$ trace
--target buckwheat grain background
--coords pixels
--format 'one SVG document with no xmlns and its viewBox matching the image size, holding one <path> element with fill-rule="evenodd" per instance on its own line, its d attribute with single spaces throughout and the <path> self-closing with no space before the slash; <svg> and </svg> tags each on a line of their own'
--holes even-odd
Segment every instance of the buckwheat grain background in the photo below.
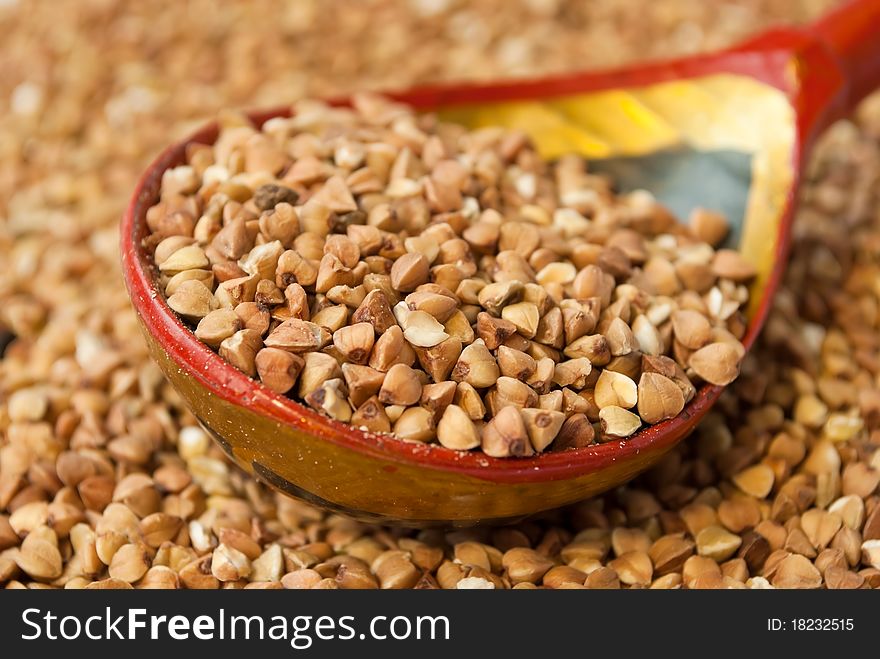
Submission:
<svg viewBox="0 0 880 659">
<path fill-rule="evenodd" d="M 481 0 L 225 2 L 125 2 L 109 0 L 0 0 L 0 302 L 0 337 L 7 343 L 0 368 L 0 587 L 139 587 L 465 587 L 526 585 L 608 587 L 880 587 L 880 98 L 868 99 L 856 120 L 833 127 L 810 163 L 785 289 L 742 378 L 695 435 L 648 475 L 602 498 L 510 528 L 452 533 L 399 531 L 355 524 L 273 495 L 232 468 L 185 411 L 146 354 L 119 275 L 116 224 L 138 174 L 157 150 L 226 106 L 280 105 L 300 98 L 444 79 L 523 75 L 588 68 L 717 48 L 775 23 L 810 20 L 833 3 L 828 0 L 752 0 L 745 2 L 602 0 Z"/>
</svg>

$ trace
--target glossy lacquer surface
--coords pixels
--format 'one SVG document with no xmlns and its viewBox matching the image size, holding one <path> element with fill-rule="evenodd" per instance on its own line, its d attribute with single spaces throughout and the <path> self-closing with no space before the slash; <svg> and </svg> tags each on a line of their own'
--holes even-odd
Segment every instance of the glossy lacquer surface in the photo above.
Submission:
<svg viewBox="0 0 880 659">
<path fill-rule="evenodd" d="M 750 346 L 760 329 L 785 264 L 799 169 L 808 147 L 822 128 L 846 112 L 880 81 L 880 1 L 857 0 L 809 29 L 773 32 L 725 53 L 625 70 L 530 81 L 425 88 L 394 94 L 400 100 L 471 126 L 497 124 L 527 129 L 546 158 L 574 151 L 588 157 L 596 169 L 608 169 L 626 187 L 647 187 L 681 213 L 692 205 L 723 206 L 737 226 L 734 241 L 760 273 L 753 287 L 746 344 Z M 140 179 L 122 223 L 121 238 L 124 277 L 152 355 L 194 413 L 233 460 L 265 482 L 290 495 L 362 519 L 417 526 L 498 523 L 577 501 L 623 483 L 653 463 L 690 432 L 720 394 L 719 387 L 703 386 L 679 417 L 644 429 L 628 440 L 528 458 L 503 460 L 369 434 L 334 421 L 268 389 L 227 365 L 174 316 L 156 285 L 155 274 L 141 243 L 146 234 L 145 212 L 156 201 L 163 171 L 183 162 L 187 143 L 212 143 L 218 130 L 213 124 L 161 154 Z M 281 109 L 251 115 L 256 123 L 289 113 Z M 707 171 L 705 185 L 694 185 L 689 171 Z"/>
</svg>

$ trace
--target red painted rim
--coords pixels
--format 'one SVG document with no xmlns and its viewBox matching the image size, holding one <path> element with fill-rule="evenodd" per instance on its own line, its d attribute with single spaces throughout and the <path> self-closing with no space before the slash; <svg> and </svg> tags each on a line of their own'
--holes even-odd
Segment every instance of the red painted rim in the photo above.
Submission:
<svg viewBox="0 0 880 659">
<path fill-rule="evenodd" d="M 528 483 L 576 478 L 647 452 L 662 452 L 681 440 L 719 397 L 722 387 L 702 386 L 680 416 L 642 430 L 627 440 L 557 453 L 545 453 L 530 458 L 498 459 L 479 453 L 462 453 L 437 445 L 418 444 L 364 432 L 321 415 L 287 397 L 276 394 L 229 365 L 196 338 L 171 311 L 154 282 L 153 272 L 141 243 L 146 231 L 145 212 L 156 200 L 163 171 L 183 161 L 186 144 L 214 142 L 218 126 L 213 122 L 182 142 L 170 146 L 153 161 L 138 182 L 120 226 L 123 274 L 135 309 L 149 333 L 169 356 L 212 394 L 237 405 L 243 405 L 279 423 L 292 426 L 345 448 L 374 458 L 463 474 L 489 481 L 509 483 Z M 803 91 L 785 74 L 792 55 L 792 45 L 803 46 L 802 33 L 788 31 L 778 34 L 778 41 L 755 42 L 754 49 L 744 48 L 703 58 L 691 58 L 632 69 L 482 85 L 445 85 L 388 94 L 419 109 L 459 104 L 555 96 L 602 89 L 641 86 L 668 80 L 697 77 L 715 73 L 730 73 L 750 76 L 788 93 L 798 113 L 798 141 L 810 136 L 828 99 L 804 99 Z M 743 340 L 749 348 L 764 322 L 785 264 L 800 160 L 803 150 L 798 142 L 793 153 L 795 176 L 779 228 L 778 256 L 759 307 Z M 290 115 L 288 107 L 249 114 L 258 125 L 272 117 Z M 335 99 L 334 104 L 344 104 L 346 99 Z"/>
</svg>

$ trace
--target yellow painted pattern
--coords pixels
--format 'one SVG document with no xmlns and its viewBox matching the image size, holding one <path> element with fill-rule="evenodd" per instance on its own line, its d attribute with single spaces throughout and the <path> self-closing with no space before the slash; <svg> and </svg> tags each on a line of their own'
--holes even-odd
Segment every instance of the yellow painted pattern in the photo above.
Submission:
<svg viewBox="0 0 880 659">
<path fill-rule="evenodd" d="M 542 155 L 547 158 L 555 158 L 568 153 L 577 152 L 593 158 L 608 157 L 618 152 L 613 142 L 608 142 L 578 123 L 567 118 L 548 103 L 523 101 L 514 103 L 503 103 L 451 109 L 441 113 L 444 119 L 476 128 L 494 126 L 502 126 L 512 129 L 520 130 L 540 139 L 536 142 Z"/>
<path fill-rule="evenodd" d="M 574 123 L 582 127 L 592 135 L 601 138 L 603 142 L 613 145 L 616 153 L 643 153 L 673 146 L 679 142 L 679 131 L 663 116 L 650 107 L 633 93 L 620 89 L 592 94 L 584 101 L 583 96 L 552 101 L 548 105 Z"/>
<path fill-rule="evenodd" d="M 515 101 L 454 108 L 439 111 L 443 118 L 474 127 L 497 125 L 523 130 L 533 138 L 542 156 L 551 160 L 573 151 L 593 160 L 615 156 L 638 156 L 680 146 L 703 150 L 735 150 L 753 155 L 752 182 L 739 250 L 757 267 L 759 274 L 754 284 L 751 311 L 755 309 L 761 298 L 759 294 L 772 268 L 779 225 L 793 178 L 793 152 L 795 141 L 795 114 L 785 95 L 778 90 L 748 77 L 726 74 L 719 74 L 695 79 L 666 82 L 646 87 L 585 93 L 536 101 Z"/>
</svg>

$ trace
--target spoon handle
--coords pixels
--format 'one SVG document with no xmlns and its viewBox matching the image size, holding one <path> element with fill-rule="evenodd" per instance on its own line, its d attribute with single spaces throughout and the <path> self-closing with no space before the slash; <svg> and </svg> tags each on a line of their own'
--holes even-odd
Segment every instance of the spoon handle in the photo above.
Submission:
<svg viewBox="0 0 880 659">
<path fill-rule="evenodd" d="M 842 115 L 849 114 L 862 99 L 880 86 L 880 0 L 851 0 L 829 13 L 807 30 L 821 41 L 835 59 L 845 79 L 846 88 L 837 111 Z"/>
</svg>

